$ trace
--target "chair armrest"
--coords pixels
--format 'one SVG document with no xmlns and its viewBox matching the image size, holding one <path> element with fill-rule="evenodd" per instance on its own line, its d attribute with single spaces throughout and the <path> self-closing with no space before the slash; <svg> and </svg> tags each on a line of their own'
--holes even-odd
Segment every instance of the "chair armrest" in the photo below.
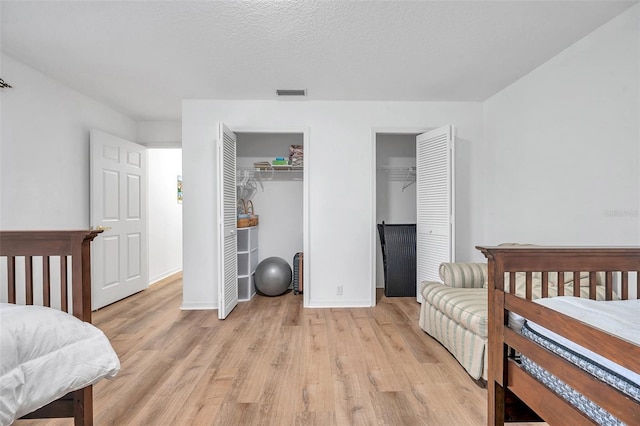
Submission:
<svg viewBox="0 0 640 426">
<path fill-rule="evenodd" d="M 422 281 L 421 283 L 420 290 L 420 294 L 424 290 L 427 285 L 432 284 L 444 285 L 442 282 L 438 281 Z"/>
<path fill-rule="evenodd" d="M 455 288 L 485 288 L 488 281 L 487 263 L 472 263 L 456 262 L 454 263 L 443 263 L 440 265 L 439 272 L 441 278 L 445 285 Z"/>
</svg>

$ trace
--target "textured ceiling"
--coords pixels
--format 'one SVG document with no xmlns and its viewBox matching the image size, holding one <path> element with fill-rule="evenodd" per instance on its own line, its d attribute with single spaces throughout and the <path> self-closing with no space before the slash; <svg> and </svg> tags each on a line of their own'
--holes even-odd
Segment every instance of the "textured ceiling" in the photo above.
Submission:
<svg viewBox="0 0 640 426">
<path fill-rule="evenodd" d="M 307 88 L 309 100 L 380 100 L 483 101 L 636 3 L 638 1 L 289 1 L 267 2 L 195 1 L 85 1 L 2 1 L 2 52 L 138 120 L 180 119 L 182 99 L 276 99 L 275 88 Z"/>
</svg>

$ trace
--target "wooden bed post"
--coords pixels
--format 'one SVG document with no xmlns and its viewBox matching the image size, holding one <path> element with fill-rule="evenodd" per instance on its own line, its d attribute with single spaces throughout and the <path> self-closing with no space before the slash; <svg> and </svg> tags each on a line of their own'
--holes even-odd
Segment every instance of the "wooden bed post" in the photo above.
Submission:
<svg viewBox="0 0 640 426">
<path fill-rule="evenodd" d="M 488 395 L 488 412 L 487 421 L 489 426 L 498 425 L 504 425 L 505 419 L 505 404 L 506 362 L 507 352 L 502 340 L 505 322 L 504 299 L 504 293 L 496 290 L 496 288 L 504 288 L 504 273 L 500 273 L 503 269 L 501 265 L 501 259 L 495 259 L 492 254 L 480 248 L 488 260 L 488 299 L 490 308 L 488 312 L 488 323 L 490 327 L 488 331 L 487 357 L 488 357 L 487 389 Z M 499 266 L 495 268 L 498 261 Z"/>
<path fill-rule="evenodd" d="M 93 426 L 93 416 L 92 393 L 92 386 L 88 386 L 80 390 L 73 392 L 74 406 L 74 426 Z"/>
<path fill-rule="evenodd" d="M 72 236 L 73 241 L 72 246 L 72 292 L 74 295 L 72 302 L 73 310 L 73 315 L 82 320 L 90 323 L 92 315 L 91 298 L 91 286 L 88 285 L 83 288 L 83 283 L 91 283 L 91 256 L 90 243 L 103 230 L 92 230 L 88 232 L 79 233 Z M 81 297 L 75 297 L 75 295 L 81 295 Z"/>
</svg>

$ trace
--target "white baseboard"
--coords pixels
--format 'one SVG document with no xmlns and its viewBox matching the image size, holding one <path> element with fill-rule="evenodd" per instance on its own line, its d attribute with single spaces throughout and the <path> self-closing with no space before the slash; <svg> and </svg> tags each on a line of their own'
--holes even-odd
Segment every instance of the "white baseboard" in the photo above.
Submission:
<svg viewBox="0 0 640 426">
<path fill-rule="evenodd" d="M 184 302 L 183 300 L 183 302 L 180 309 L 183 310 L 217 310 L 218 308 L 217 304 L 214 304 L 210 302 Z"/>
<path fill-rule="evenodd" d="M 173 269 L 157 275 L 149 279 L 149 285 L 152 285 L 174 274 L 182 271 L 182 267 L 178 267 Z"/>
<path fill-rule="evenodd" d="M 329 300 L 314 300 L 309 302 L 308 308 L 354 308 L 371 307 L 371 303 L 370 300 L 359 300 L 355 299 L 349 300 L 338 300 L 333 299 Z"/>
</svg>

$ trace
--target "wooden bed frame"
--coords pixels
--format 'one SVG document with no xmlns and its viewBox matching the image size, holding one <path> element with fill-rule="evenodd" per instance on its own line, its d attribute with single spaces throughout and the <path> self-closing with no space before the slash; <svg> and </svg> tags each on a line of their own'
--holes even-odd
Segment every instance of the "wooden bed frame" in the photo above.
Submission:
<svg viewBox="0 0 640 426">
<path fill-rule="evenodd" d="M 595 424 L 594 422 L 523 370 L 515 358 L 515 353 L 526 354 L 530 359 L 627 424 L 640 424 L 640 404 L 613 388 L 517 333 L 508 327 L 509 312 L 514 312 L 640 375 L 640 347 L 592 327 L 570 317 L 530 301 L 532 293 L 532 272 L 541 272 L 542 298 L 549 295 L 548 273 L 562 271 L 589 271 L 589 298 L 596 299 L 596 272 L 605 272 L 606 300 L 612 300 L 614 292 L 614 276 L 617 276 L 616 293 L 620 299 L 630 299 L 630 283 L 636 278 L 636 299 L 640 293 L 640 247 L 588 247 L 574 248 L 532 246 L 528 247 L 477 247 L 488 259 L 489 290 L 488 333 L 488 425 L 504 425 L 506 400 L 512 393 L 550 424 L 575 425 Z M 509 283 L 515 283 L 516 272 L 526 272 L 526 298 L 516 297 L 514 285 L 510 285 L 508 293 L 504 289 L 505 273 L 509 273 Z M 580 295 L 577 284 L 568 295 Z M 574 272 L 574 283 L 579 281 L 578 272 Z M 558 286 L 562 296 L 564 286 Z"/>
<path fill-rule="evenodd" d="M 34 286 L 33 267 L 34 257 L 42 257 L 42 304 L 51 308 L 51 257 L 59 257 L 60 269 L 60 309 L 71 314 L 85 322 L 91 322 L 91 278 L 90 243 L 103 230 L 73 230 L 71 231 L 0 231 L 0 257 L 7 257 L 7 295 L 9 303 L 34 304 Z M 46 418 L 73 417 L 75 426 L 92 426 L 93 420 L 92 385 L 73 392 L 23 417 L 31 419 Z M 16 274 L 16 257 L 24 257 L 25 270 L 24 291 L 24 300 L 17 301 Z M 68 278 L 68 258 L 71 258 L 71 279 Z M 69 286 L 71 291 L 72 302 L 69 307 L 68 298 Z"/>
</svg>

